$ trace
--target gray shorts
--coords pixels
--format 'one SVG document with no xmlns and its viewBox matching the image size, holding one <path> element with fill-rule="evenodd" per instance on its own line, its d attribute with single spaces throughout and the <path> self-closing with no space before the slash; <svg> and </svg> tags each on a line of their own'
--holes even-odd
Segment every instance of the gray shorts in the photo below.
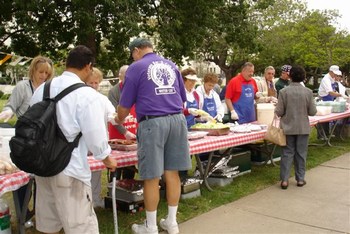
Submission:
<svg viewBox="0 0 350 234">
<path fill-rule="evenodd" d="M 145 120 L 139 123 L 137 132 L 138 148 L 138 160 L 139 174 L 141 179 L 153 179 L 162 176 L 165 170 L 173 170 L 177 171 L 182 170 L 188 170 L 192 167 L 189 152 L 189 146 L 187 138 L 187 129 L 186 120 L 183 114 L 172 115 Z"/>
</svg>

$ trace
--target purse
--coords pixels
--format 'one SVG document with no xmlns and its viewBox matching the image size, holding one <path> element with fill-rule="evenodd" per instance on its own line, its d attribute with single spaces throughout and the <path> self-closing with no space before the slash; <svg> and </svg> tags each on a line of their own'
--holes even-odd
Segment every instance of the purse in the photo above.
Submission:
<svg viewBox="0 0 350 234">
<path fill-rule="evenodd" d="M 271 124 L 268 125 L 266 134 L 265 135 L 264 139 L 269 141 L 277 145 L 282 146 L 286 146 L 286 137 L 283 130 L 279 126 L 275 126 L 277 125 L 277 116 L 275 115 L 271 123 Z"/>
</svg>

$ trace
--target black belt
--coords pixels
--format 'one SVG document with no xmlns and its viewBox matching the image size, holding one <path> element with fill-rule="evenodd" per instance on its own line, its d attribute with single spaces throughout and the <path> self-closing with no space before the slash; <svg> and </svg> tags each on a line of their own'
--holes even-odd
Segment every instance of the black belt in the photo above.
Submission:
<svg viewBox="0 0 350 234">
<path fill-rule="evenodd" d="M 146 115 L 142 117 L 139 121 L 139 123 L 145 120 L 153 119 L 156 118 L 170 116 L 179 114 L 182 112 L 178 112 L 178 113 L 167 114 L 163 115 Z"/>
</svg>

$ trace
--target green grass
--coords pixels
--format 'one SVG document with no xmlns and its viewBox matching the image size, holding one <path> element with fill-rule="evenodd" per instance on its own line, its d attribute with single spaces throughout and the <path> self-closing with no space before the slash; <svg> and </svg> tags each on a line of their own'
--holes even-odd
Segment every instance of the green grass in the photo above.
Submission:
<svg viewBox="0 0 350 234">
<path fill-rule="evenodd" d="M 224 187 L 215 188 L 213 192 L 208 191 L 203 185 L 201 188 L 201 196 L 196 198 L 181 200 L 178 211 L 178 221 L 183 222 L 199 215 L 219 206 L 226 204 L 275 184 L 279 181 L 279 166 L 275 167 L 271 165 L 265 165 L 261 166 L 252 166 L 252 172 L 236 178 L 232 183 Z M 310 146 L 307 161 L 307 168 L 308 170 L 350 151 L 350 145 L 349 141 L 343 141 L 336 139 L 331 142 L 340 147 L 318 147 Z M 145 219 L 145 212 L 140 212 L 133 214 L 118 211 L 118 215 L 119 233 L 131 233 L 131 224 L 141 222 Z M 114 228 L 113 223 L 113 213 L 111 209 L 95 209 L 99 220 L 100 234 L 106 234 L 113 233 Z M 162 197 L 158 211 L 158 218 L 164 217 L 167 212 L 167 206 L 166 201 Z M 12 198 L 12 193 L 7 193 L 3 196 L 9 204 L 13 215 L 15 214 Z M 102 173 L 103 174 L 102 197 L 107 194 L 106 173 Z M 310 139 L 310 143 L 317 143 L 315 129 L 313 129 Z M 17 231 L 14 216 L 12 219 L 12 228 L 14 233 Z M 34 228 L 29 228 L 26 233 L 37 233 Z"/>
</svg>

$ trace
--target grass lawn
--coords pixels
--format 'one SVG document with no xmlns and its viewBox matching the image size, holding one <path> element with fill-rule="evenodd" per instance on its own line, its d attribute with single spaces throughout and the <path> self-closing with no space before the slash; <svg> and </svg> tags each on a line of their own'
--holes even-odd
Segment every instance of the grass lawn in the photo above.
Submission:
<svg viewBox="0 0 350 234">
<path fill-rule="evenodd" d="M 201 196 L 196 198 L 181 200 L 178 211 L 178 222 L 183 222 L 199 215 L 219 206 L 226 204 L 275 184 L 279 181 L 279 167 L 274 167 L 271 165 L 265 165 L 263 166 L 252 166 L 252 172 L 236 178 L 232 183 L 224 187 L 217 188 L 212 192 L 208 191 L 203 185 L 201 188 Z M 307 161 L 307 169 L 310 169 L 350 151 L 350 145 L 349 141 L 343 141 L 336 139 L 331 142 L 340 147 L 318 147 L 310 146 Z M 133 214 L 130 213 L 118 212 L 119 233 L 131 233 L 131 224 L 141 222 L 145 219 L 145 213 L 141 212 Z M 113 213 L 111 209 L 96 209 L 101 234 L 109 234 L 114 232 L 113 217 Z M 167 205 L 164 199 L 162 199 L 159 206 L 158 213 L 158 219 L 165 216 L 167 212 Z M 3 196 L 7 201 L 14 216 L 15 213 L 12 198 L 12 193 L 7 193 Z M 107 194 L 106 173 L 102 173 L 103 174 L 102 197 Z M 310 143 L 317 143 L 315 129 L 313 129 L 310 139 Z M 14 234 L 17 231 L 14 217 L 12 217 L 12 230 Z M 29 228 L 26 233 L 37 233 L 34 228 Z"/>
</svg>

